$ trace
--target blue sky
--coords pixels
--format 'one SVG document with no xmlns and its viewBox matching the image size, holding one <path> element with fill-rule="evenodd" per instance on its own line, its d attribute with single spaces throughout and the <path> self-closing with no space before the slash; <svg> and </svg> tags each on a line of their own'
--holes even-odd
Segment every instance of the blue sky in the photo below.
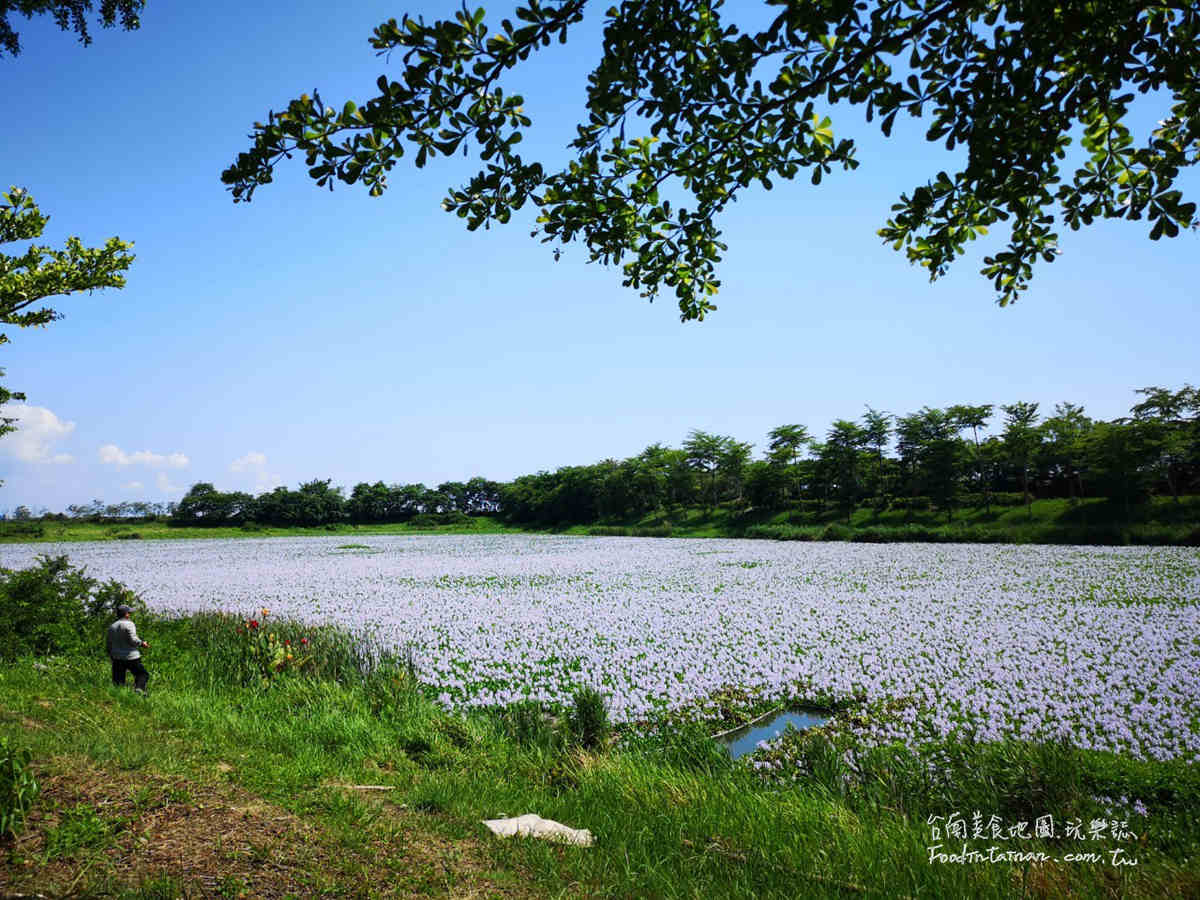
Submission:
<svg viewBox="0 0 1200 900">
<path fill-rule="evenodd" d="M 99 31 L 87 49 L 48 22 L 17 20 L 25 52 L 0 64 L 9 113 L 0 150 L 0 180 L 27 188 L 51 219 L 42 242 L 57 246 L 73 233 L 94 246 L 113 234 L 137 243 L 126 289 L 52 300 L 66 318 L 44 329 L 13 332 L 0 354 L 8 387 L 27 393 L 19 432 L 0 440 L 0 511 L 22 504 L 56 510 L 92 500 L 175 500 L 195 481 L 252 492 L 316 478 L 434 484 L 481 475 L 503 481 L 523 473 L 635 454 L 652 441 L 678 445 L 692 428 L 732 435 L 763 450 L 768 429 L 795 421 L 822 435 L 832 419 L 861 416 L 865 404 L 899 414 L 956 403 L 1076 402 L 1098 419 L 1126 414 L 1139 386 L 1196 383 L 1200 257 L 1194 235 L 1151 243 L 1144 223 L 1109 223 L 1064 235 L 1059 261 L 1038 270 L 1031 291 L 1003 310 L 976 269 L 991 245 L 982 242 L 935 285 L 874 236 L 898 196 L 956 160 L 923 140 L 921 123 L 903 123 L 885 140 L 854 110 L 834 111 L 836 133 L 859 139 L 860 170 L 748 194 L 722 221 L 728 251 L 715 313 L 701 323 L 681 323 L 672 297 L 648 304 L 573 246 L 555 264 L 547 247 L 529 239 L 529 209 L 505 227 L 471 233 L 438 205 L 446 189 L 474 172 L 468 160 L 437 160 L 419 172 L 403 161 L 378 200 L 359 189 L 318 190 L 297 160 L 247 204 L 233 205 L 218 175 L 247 144 L 251 123 L 315 86 L 328 102 L 370 97 L 378 74 L 398 72 L 366 44 L 373 26 L 406 11 L 445 18 L 456 5 L 358 2 L 348 11 L 319 2 L 171 4 L 151 1 L 137 32 Z M 586 73 L 597 60 L 599 21 L 591 21 L 566 47 L 549 47 L 509 83 L 535 121 L 523 144 L 526 154 L 559 161 L 582 114 Z"/>
</svg>

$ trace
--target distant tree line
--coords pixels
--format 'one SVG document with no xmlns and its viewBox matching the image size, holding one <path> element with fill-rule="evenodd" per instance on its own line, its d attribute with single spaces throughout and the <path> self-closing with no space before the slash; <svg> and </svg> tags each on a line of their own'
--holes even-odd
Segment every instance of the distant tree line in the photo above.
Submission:
<svg viewBox="0 0 1200 900">
<path fill-rule="evenodd" d="M 348 497 L 328 479 L 308 481 L 295 490 L 282 486 L 258 495 L 219 491 L 210 483 L 195 483 L 178 504 L 93 504 L 67 508 L 74 518 L 117 518 L 168 514 L 174 524 L 208 526 L 323 526 L 344 522 L 446 524 L 485 514 L 522 527 L 633 521 L 660 511 L 666 518 L 684 509 L 725 507 L 740 512 L 794 510 L 819 516 L 841 514 L 848 521 L 856 509 L 919 511 L 936 510 L 952 521 L 955 509 L 1027 505 L 1037 498 L 1109 498 L 1129 514 L 1135 505 L 1156 494 L 1175 498 L 1200 491 L 1200 389 L 1187 385 L 1178 390 L 1146 386 L 1127 416 L 1108 421 L 1091 419 L 1080 405 L 1060 402 L 1049 416 L 1041 416 L 1038 403 L 955 405 L 895 415 L 868 407 L 858 419 L 836 419 L 821 437 L 799 423 L 772 428 L 762 458 L 753 458 L 753 445 L 727 436 L 692 430 L 678 449 L 654 443 L 633 457 L 519 476 L 507 484 L 480 478 L 437 485 L 358 483 Z M 983 434 L 995 422 L 996 433 Z"/>
<path fill-rule="evenodd" d="M 88 504 L 69 505 L 65 513 L 51 513 L 46 507 L 36 511 L 25 505 L 18 505 L 10 515 L 0 515 L 0 519 L 10 518 L 17 521 L 36 519 L 67 520 L 67 518 L 100 522 L 115 520 L 126 521 L 148 521 L 172 515 L 177 504 L 173 502 L 126 501 L 118 503 L 107 503 L 97 499 Z"/>
<path fill-rule="evenodd" d="M 355 524 L 398 523 L 427 521 L 431 524 L 444 524 L 483 514 L 495 515 L 499 510 L 499 484 L 477 476 L 467 482 L 445 482 L 432 489 L 420 484 L 358 483 L 348 497 L 328 479 L 316 479 L 302 484 L 295 490 L 282 486 L 255 496 L 242 492 L 220 492 L 210 483 L 195 483 L 176 507 L 170 521 L 180 525 L 219 526 L 258 524 L 262 525 L 315 527 L 347 522 Z"/>
<path fill-rule="evenodd" d="M 940 409 L 927 407 L 900 417 L 868 407 L 859 419 L 836 419 L 823 436 L 812 435 L 804 424 L 785 424 L 771 430 L 762 458 L 752 459 L 752 445 L 727 436 L 692 430 L 678 450 L 655 443 L 633 457 L 521 476 L 500 488 L 500 515 L 510 523 L 533 525 L 577 524 L 608 520 L 630 521 L 660 509 L 666 514 L 697 506 L 771 511 L 798 509 L 820 515 L 836 510 L 849 520 L 855 508 L 920 510 L 937 509 L 952 519 L 955 508 L 1026 504 L 1037 498 L 1108 497 L 1128 510 L 1154 493 L 1178 496 L 1200 489 L 1200 391 L 1189 385 L 1177 391 L 1156 387 L 1142 388 L 1129 416 L 1109 421 L 1092 420 L 1079 405 L 1059 403 L 1050 417 L 1040 417 L 1038 403 L 955 405 Z M 997 418 L 999 433 L 981 434 Z"/>
</svg>

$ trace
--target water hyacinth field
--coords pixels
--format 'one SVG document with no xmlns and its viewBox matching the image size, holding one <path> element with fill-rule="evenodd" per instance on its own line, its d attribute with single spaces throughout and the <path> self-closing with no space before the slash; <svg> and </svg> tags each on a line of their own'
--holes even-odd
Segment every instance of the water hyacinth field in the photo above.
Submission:
<svg viewBox="0 0 1200 900">
<path fill-rule="evenodd" d="M 368 537 L 349 547 L 337 538 L 115 542 L 0 546 L 0 566 L 19 569 L 39 555 L 65 553 L 93 577 L 124 581 L 159 611 L 223 610 L 248 615 L 267 606 L 273 615 L 349 625 L 385 645 L 411 646 L 423 680 L 439 688 L 443 704 L 454 707 L 502 705 L 525 699 L 563 703 L 577 686 L 598 686 L 609 698 L 614 722 L 631 722 L 702 702 L 728 686 L 791 704 L 889 701 L 890 715 L 869 717 L 853 726 L 866 744 L 971 733 L 981 741 L 1000 738 L 1066 739 L 1078 746 L 1159 759 L 1200 760 L 1200 551 L 1182 548 L 868 544 L 493 535 L 475 536 Z"/>
</svg>

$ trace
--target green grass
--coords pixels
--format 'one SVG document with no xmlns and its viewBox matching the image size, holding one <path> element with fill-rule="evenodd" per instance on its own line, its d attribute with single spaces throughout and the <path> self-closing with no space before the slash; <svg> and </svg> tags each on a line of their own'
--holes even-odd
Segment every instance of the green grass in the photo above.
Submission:
<svg viewBox="0 0 1200 900">
<path fill-rule="evenodd" d="M 860 758 L 852 771 L 838 747 L 811 734 L 783 748 L 802 777 L 771 780 L 722 756 L 699 725 L 646 730 L 586 751 L 566 730 L 580 717 L 593 737 L 603 730 L 598 709 L 562 710 L 556 725 L 524 712 L 455 714 L 438 707 L 403 667 L 380 667 L 349 652 L 350 636 L 322 635 L 323 677 L 288 675 L 247 683 L 234 669 L 224 678 L 219 656 L 236 653 L 235 623 L 211 616 L 138 623 L 155 647 L 146 660 L 152 676 L 148 698 L 110 687 L 102 658 L 59 658 L 41 673 L 26 658 L 0 668 L 0 734 L 27 748 L 49 779 L 94 769 L 97 782 L 121 783 L 120 802 L 49 792 L 35 803 L 30 841 L 9 846 L 7 869 L 26 885 L 77 883 L 103 895 L 175 896 L 204 888 L 186 871 L 139 872 L 107 865 L 104 849 L 119 843 L 124 854 L 142 852 L 135 836 L 139 821 L 183 808 L 194 818 L 254 801 L 285 811 L 317 837 L 292 867 L 327 893 L 368 896 L 392 891 L 442 895 L 519 893 L 626 897 L 1049 896 L 1185 896 L 1200 891 L 1194 848 L 1200 840 L 1200 781 L 1193 766 L 1132 760 L 1055 745 L 954 745 L 931 749 L 944 759 L 935 776 L 924 759 L 891 748 Z M 930 864 L 928 815 L 976 809 L 1005 816 L 1102 816 L 1095 795 L 1138 797 L 1152 814 L 1132 827 L 1146 840 L 1133 847 L 1137 868 L 1104 865 Z M 495 841 L 482 829 L 481 819 L 528 812 L 591 830 L 598 842 L 587 850 L 529 841 Z M 242 842 L 214 876 L 249 886 L 287 846 Z M 1020 848 L 1060 854 L 1074 845 L 1028 840 Z M 386 875 L 375 894 L 363 887 L 376 869 Z M 243 799 L 212 802 L 213 794 L 234 789 Z M 335 785 L 382 785 L 387 791 L 356 791 Z M 299 626 L 274 623 L 278 635 Z"/>
<path fill-rule="evenodd" d="M 898 509 L 879 511 L 864 506 L 854 510 L 848 524 L 845 515 L 831 505 L 823 514 L 803 514 L 793 511 L 770 512 L 742 511 L 723 505 L 710 510 L 697 508 L 656 513 L 634 521 L 570 527 L 569 533 L 603 535 L 695 537 L 741 537 L 795 540 L 987 542 L 1073 544 L 1153 544 L 1200 545 L 1200 496 L 1186 496 L 1178 503 L 1161 496 L 1131 509 L 1128 515 L 1122 506 L 1103 499 L 1088 499 L 1073 503 L 1065 499 L 1036 500 L 1029 506 L 956 509 L 949 523 L 944 512 L 936 510 L 909 511 Z"/>
<path fill-rule="evenodd" d="M 119 523 L 101 523 L 73 520 L 38 520 L 32 523 L 14 522 L 0 522 L 0 542 L 50 542 L 128 540 L 170 540 L 181 539 L 328 536 L 361 538 L 377 535 L 462 534 L 493 534 L 520 530 L 508 527 L 488 517 L 475 517 L 469 523 L 431 527 L 413 527 L 401 524 L 359 525 L 343 524 L 313 528 L 257 526 L 247 529 L 236 527 L 203 528 L 190 526 L 176 527 L 162 521 Z"/>
<path fill-rule="evenodd" d="M 955 509 L 950 522 L 942 510 L 907 511 L 893 508 L 882 512 L 863 506 L 853 511 L 849 521 L 831 505 L 824 513 L 742 511 L 729 505 L 656 512 L 635 520 L 609 521 L 565 527 L 517 528 L 485 516 L 472 518 L 468 523 L 430 527 L 416 527 L 402 524 L 329 526 L 316 528 L 219 528 L 173 527 L 164 522 L 116 524 L 75 521 L 0 522 L 0 542 L 35 542 L 315 536 L 366 537 L 373 535 L 481 534 L 544 532 L 580 535 L 707 538 L 740 537 L 792 540 L 847 540 L 873 542 L 912 541 L 1077 544 L 1131 544 L 1200 545 L 1200 496 L 1185 496 L 1178 503 L 1160 496 L 1128 510 L 1103 498 L 1072 502 L 1065 499 L 1036 500 L 1030 506 Z M 363 549 L 364 545 L 347 542 L 338 549 Z"/>
</svg>

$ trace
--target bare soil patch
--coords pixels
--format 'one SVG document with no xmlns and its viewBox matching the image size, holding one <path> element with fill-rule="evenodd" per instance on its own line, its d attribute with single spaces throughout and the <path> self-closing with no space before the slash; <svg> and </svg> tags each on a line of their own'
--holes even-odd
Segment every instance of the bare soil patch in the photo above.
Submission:
<svg viewBox="0 0 1200 900">
<path fill-rule="evenodd" d="M 422 823 L 422 814 L 382 804 L 387 814 L 366 825 L 352 848 L 329 829 L 272 804 L 219 777 L 204 781 L 98 766 L 83 758 L 58 757 L 36 766 L 42 792 L 20 837 L 0 846 L 0 898 L 18 896 L 110 896 L 141 887 L 177 896 L 277 898 L 325 896 L 356 897 L 452 896 L 457 897 L 527 897 L 537 894 L 518 875 L 497 871 L 481 841 L 448 839 Z"/>
</svg>

